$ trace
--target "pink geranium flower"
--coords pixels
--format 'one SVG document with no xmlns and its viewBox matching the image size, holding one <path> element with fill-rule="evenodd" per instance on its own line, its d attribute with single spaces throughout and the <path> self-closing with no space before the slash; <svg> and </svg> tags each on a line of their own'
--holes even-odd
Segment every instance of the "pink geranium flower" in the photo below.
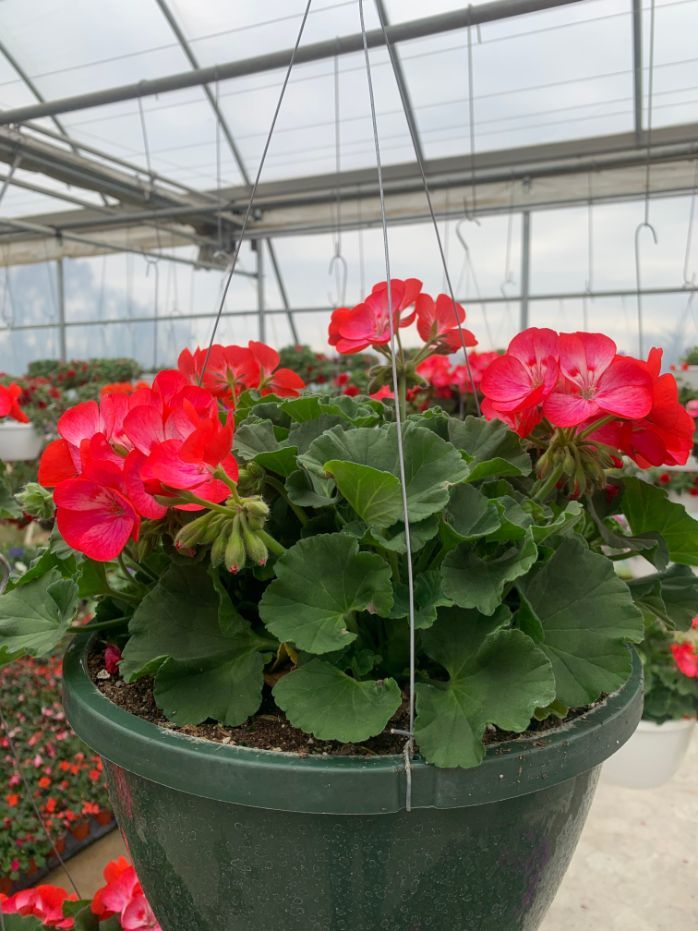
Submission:
<svg viewBox="0 0 698 931">
<path fill-rule="evenodd" d="M 561 334 L 559 338 L 559 361 L 561 380 L 555 390 L 546 397 L 543 404 L 543 414 L 555 425 L 563 428 L 576 426 L 604 414 L 614 414 L 623 418 L 634 419 L 646 416 L 652 408 L 652 379 L 645 365 L 637 360 L 618 357 L 615 342 L 603 334 L 577 333 Z"/>
<path fill-rule="evenodd" d="M 558 336 L 554 331 L 544 328 L 529 328 L 513 338 L 505 354 L 493 360 L 482 375 L 481 388 L 493 413 L 512 413 L 535 407 L 543 402 L 551 393 L 557 384 L 559 372 L 558 353 Z"/>
<path fill-rule="evenodd" d="M 61 888 L 49 885 L 40 885 L 30 889 L 21 891 L 3 901 L 1 906 L 3 914 L 15 914 L 34 917 L 42 921 L 45 927 L 60 929 L 72 929 L 74 925 L 73 918 L 64 918 L 63 913 L 63 902 L 77 900 L 77 894 L 69 894 Z"/>
</svg>

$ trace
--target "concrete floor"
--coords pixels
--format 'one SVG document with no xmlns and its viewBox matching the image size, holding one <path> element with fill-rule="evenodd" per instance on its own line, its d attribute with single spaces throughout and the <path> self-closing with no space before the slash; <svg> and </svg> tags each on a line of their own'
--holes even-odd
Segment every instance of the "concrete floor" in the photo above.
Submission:
<svg viewBox="0 0 698 931">
<path fill-rule="evenodd" d="M 698 931 L 698 885 L 696 878 L 698 855 L 698 736 L 697 732 L 680 770 L 670 783 L 654 790 L 631 790 L 600 784 L 586 825 L 572 863 L 555 900 L 539 931 Z M 68 866 L 82 896 L 91 895 L 103 882 L 101 873 L 105 863 L 125 852 L 119 832 L 114 831 L 69 861 Z M 65 875 L 57 871 L 45 881 L 71 889 Z"/>
</svg>

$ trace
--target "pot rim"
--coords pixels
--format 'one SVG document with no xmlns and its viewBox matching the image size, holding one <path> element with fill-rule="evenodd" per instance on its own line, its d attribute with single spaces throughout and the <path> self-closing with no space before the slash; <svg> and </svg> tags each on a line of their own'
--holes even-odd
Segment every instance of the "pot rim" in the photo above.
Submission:
<svg viewBox="0 0 698 931">
<path fill-rule="evenodd" d="M 403 755 L 377 757 L 307 756 L 286 752 L 231 746 L 193 737 L 147 722 L 116 705 L 100 692 L 90 677 L 86 659 L 93 639 L 87 632 L 73 639 L 64 657 L 63 674 L 64 705 L 70 723 L 80 738 L 109 762 L 132 773 L 175 790 L 217 801 L 286 812 L 370 815 L 398 812 L 406 808 L 406 769 Z M 583 714 L 553 730 L 487 746 L 484 762 L 471 769 L 439 769 L 416 757 L 411 764 L 412 808 L 456 808 L 492 803 L 549 788 L 598 766 L 630 738 L 640 720 L 642 709 L 642 664 L 636 651 L 632 650 L 632 672 L 625 685 Z"/>
</svg>

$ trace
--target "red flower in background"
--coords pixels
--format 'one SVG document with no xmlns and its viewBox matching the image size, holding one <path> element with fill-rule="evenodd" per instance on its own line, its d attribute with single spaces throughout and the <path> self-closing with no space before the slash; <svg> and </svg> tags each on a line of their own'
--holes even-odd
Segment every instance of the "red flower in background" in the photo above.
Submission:
<svg viewBox="0 0 698 931">
<path fill-rule="evenodd" d="M 26 423 L 30 420 L 21 409 L 18 402 L 23 389 L 14 382 L 7 386 L 0 385 L 0 418 L 9 417 L 19 422 Z"/>
<path fill-rule="evenodd" d="M 329 343 L 344 355 L 362 351 L 368 347 L 387 344 L 391 337 L 391 323 L 389 315 L 389 306 L 387 282 L 382 282 L 374 286 L 370 295 L 362 302 L 352 308 L 337 308 L 332 314 L 329 327 Z M 413 279 L 391 279 L 390 295 L 393 315 L 393 329 L 409 326 L 414 320 L 416 311 L 404 317 L 404 311 L 414 305 L 422 286 L 421 280 Z"/>
<path fill-rule="evenodd" d="M 274 394 L 281 397 L 297 397 L 306 385 L 298 374 L 287 368 L 278 368 L 280 360 L 279 354 L 272 348 L 260 342 L 249 341 L 249 351 L 257 367 L 258 373 L 258 380 L 256 386 L 262 395 Z"/>
<path fill-rule="evenodd" d="M 677 644 L 671 644 L 671 651 L 677 667 L 684 675 L 690 678 L 698 678 L 698 653 L 691 644 L 687 642 Z"/>
<path fill-rule="evenodd" d="M 50 885 L 40 885 L 31 889 L 23 890 L 8 898 L 4 898 L 0 904 L 3 913 L 34 917 L 43 922 L 47 928 L 72 929 L 74 925 L 73 917 L 65 918 L 63 914 L 63 902 L 68 901 L 76 901 L 78 897 L 75 893 L 69 895 L 64 889 Z"/>
</svg>

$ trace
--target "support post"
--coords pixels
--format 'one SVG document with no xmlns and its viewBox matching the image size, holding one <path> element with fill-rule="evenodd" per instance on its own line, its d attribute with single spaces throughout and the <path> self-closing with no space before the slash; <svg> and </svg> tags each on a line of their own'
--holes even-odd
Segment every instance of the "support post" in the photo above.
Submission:
<svg viewBox="0 0 698 931">
<path fill-rule="evenodd" d="M 65 317 L 65 310 L 64 259 L 59 257 L 56 261 L 57 290 L 58 308 L 59 342 L 59 355 L 60 361 L 67 362 L 66 315 Z"/>
<path fill-rule="evenodd" d="M 252 247 L 256 255 L 257 300 L 258 307 L 259 341 L 264 343 L 266 339 L 265 302 L 264 283 L 264 273 L 263 242 L 257 240 L 253 240 Z"/>
<path fill-rule="evenodd" d="M 521 258 L 521 285 L 520 308 L 520 330 L 526 329 L 529 324 L 530 267 L 530 239 L 531 215 L 529 210 L 523 210 L 522 215 Z"/>
</svg>

